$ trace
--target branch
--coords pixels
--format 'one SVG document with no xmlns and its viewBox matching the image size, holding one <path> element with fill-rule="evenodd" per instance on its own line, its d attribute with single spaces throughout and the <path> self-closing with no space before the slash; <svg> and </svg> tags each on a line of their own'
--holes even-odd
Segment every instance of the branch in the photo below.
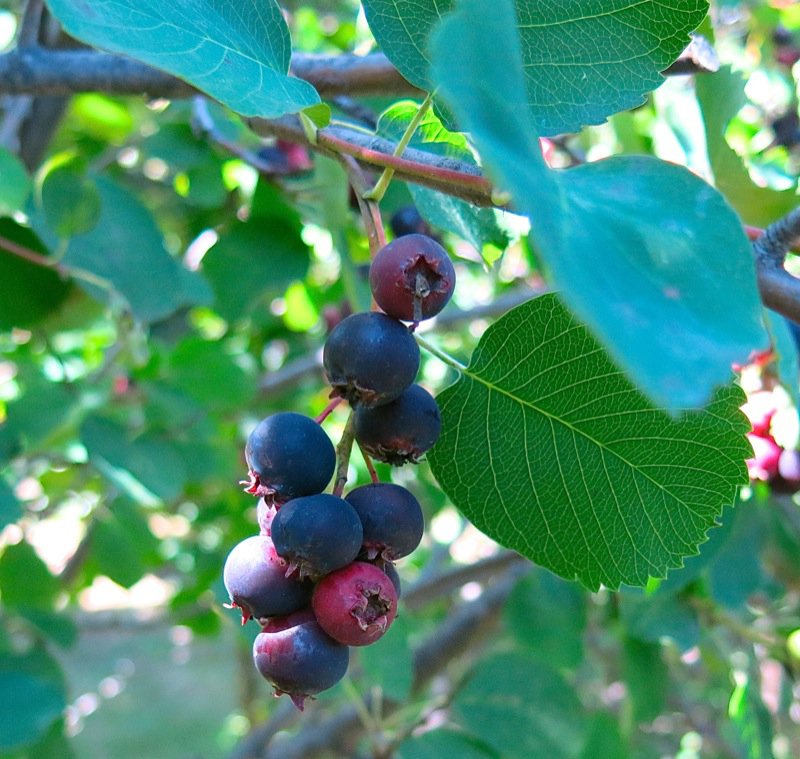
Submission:
<svg viewBox="0 0 800 759">
<path fill-rule="evenodd" d="M 97 91 L 121 95 L 148 95 L 152 97 L 183 98 L 197 94 L 197 89 L 180 79 L 132 58 L 89 50 L 49 50 L 39 47 L 21 47 L 0 57 L 0 94 L 67 95 L 80 92 Z M 329 56 L 295 53 L 292 58 L 291 73 L 313 85 L 324 99 L 344 95 L 355 97 L 383 94 L 419 96 L 421 92 L 405 80 L 382 53 L 374 53 L 363 56 L 344 54 Z"/>
<path fill-rule="evenodd" d="M 482 175 L 479 167 L 469 163 L 436 155 L 422 150 L 407 148 L 401 158 L 393 154 L 397 148 L 396 143 L 370 133 L 339 124 L 333 124 L 317 131 L 315 145 L 310 142 L 297 118 L 292 115 L 273 120 L 254 118 L 247 121 L 252 130 L 261 136 L 278 138 L 301 144 L 335 159 L 340 154 L 350 155 L 361 163 L 378 168 L 393 168 L 398 178 L 432 188 L 465 200 L 478 206 L 494 206 L 491 183 Z"/>
<path fill-rule="evenodd" d="M 800 240 L 800 207 L 768 227 L 765 231 L 754 240 L 753 247 L 757 269 L 759 289 L 763 303 L 768 307 L 793 321 L 800 323 L 800 280 L 785 270 L 784 266 L 786 255 Z"/>
</svg>

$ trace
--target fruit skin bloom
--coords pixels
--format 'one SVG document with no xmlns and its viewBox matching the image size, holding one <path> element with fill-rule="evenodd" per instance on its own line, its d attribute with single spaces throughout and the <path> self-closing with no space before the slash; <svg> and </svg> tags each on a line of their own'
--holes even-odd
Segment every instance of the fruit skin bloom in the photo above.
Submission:
<svg viewBox="0 0 800 759">
<path fill-rule="evenodd" d="M 334 395 L 341 396 L 354 405 L 373 406 L 389 402 L 398 397 L 413 383 L 419 369 L 420 357 L 419 347 L 407 327 L 397 320 L 378 312 L 362 312 L 351 315 L 338 324 L 328 337 L 323 350 L 323 365 Z"/>
<path fill-rule="evenodd" d="M 307 697 L 312 696 L 330 688 L 343 678 L 349 665 L 349 648 L 339 643 L 326 634 L 315 620 L 311 611 L 307 611 L 271 621 L 255 639 L 253 646 L 253 656 L 255 665 L 260 674 L 272 684 L 277 695 L 288 694 L 296 706 L 302 711 Z"/>
</svg>

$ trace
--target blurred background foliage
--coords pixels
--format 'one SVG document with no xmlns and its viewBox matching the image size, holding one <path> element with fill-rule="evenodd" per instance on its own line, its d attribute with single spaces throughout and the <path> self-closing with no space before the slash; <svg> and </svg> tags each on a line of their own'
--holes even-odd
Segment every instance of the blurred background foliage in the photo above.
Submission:
<svg viewBox="0 0 800 759">
<path fill-rule="evenodd" d="M 222 565 L 232 545 L 256 531 L 255 502 L 236 484 L 245 474 L 243 442 L 258 419 L 280 409 L 317 415 L 328 402 L 318 354 L 327 332 L 346 312 L 368 307 L 367 242 L 340 166 L 324 158 L 286 170 L 284 146 L 259 141 L 232 115 L 214 106 L 92 93 L 69 98 L 42 159 L 27 167 L 0 148 L 0 754 L 11 757 L 238 757 L 281 730 L 267 756 L 463 757 L 792 759 L 800 752 L 800 514 L 795 494 L 756 480 L 687 567 L 643 589 L 591 593 L 508 555 L 463 520 L 438 489 L 426 465 L 379 473 L 412 489 L 425 507 L 428 528 L 421 548 L 399 565 L 406 598 L 396 625 L 381 643 L 358 652 L 347 679 L 299 715 L 275 698 L 253 670 L 249 649 L 257 629 L 223 607 Z M 763 226 L 795 206 L 800 149 L 797 86 L 800 64 L 800 7 L 796 3 L 719 1 L 702 31 L 723 64 L 718 74 L 670 78 L 641 108 L 553 142 L 551 162 L 563 166 L 620 153 L 651 153 L 713 178 L 746 223 Z M 436 341 L 465 360 L 492 317 L 544 286 L 521 219 L 498 213 L 471 233 L 449 227 L 416 191 L 414 199 L 454 256 L 460 281 L 453 302 L 432 327 Z M 357 2 L 332 0 L 314 4 L 286 3 L 294 45 L 311 53 L 369 49 L 372 41 Z M 784 420 L 782 447 L 796 447 L 796 363 L 781 388 L 771 366 L 751 368 L 749 389 L 774 392 Z M 0 49 L 12 50 L 22 4 L 0 2 Z M 453 380 L 449 369 L 424 355 L 421 382 L 435 392 Z M 413 201 L 409 188 L 395 181 L 382 205 L 386 220 Z M 9 244 L 52 260 L 51 267 L 9 253 Z M 361 103 L 375 118 L 395 101 L 378 98 Z M 369 481 L 357 455 L 351 461 L 350 484 Z M 335 441 L 346 420 L 340 409 L 325 424 Z M 241 148 L 236 156 L 220 144 L 220 136 Z M 349 719 L 348 730 L 332 731 L 336 719 Z"/>
</svg>

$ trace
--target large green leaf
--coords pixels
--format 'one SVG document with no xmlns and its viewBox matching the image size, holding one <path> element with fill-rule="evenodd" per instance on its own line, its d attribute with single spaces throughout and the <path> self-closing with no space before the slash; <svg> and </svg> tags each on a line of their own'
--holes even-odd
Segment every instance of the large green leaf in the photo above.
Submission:
<svg viewBox="0 0 800 759">
<path fill-rule="evenodd" d="M 453 730 L 452 728 L 445 727 L 440 729 L 431 730 L 410 738 L 402 743 L 398 751 L 398 759 L 440 759 L 444 756 L 457 757 L 461 759 L 499 759 L 499 755 L 475 738 L 467 734 Z"/>
<path fill-rule="evenodd" d="M 532 120 L 525 111 L 520 49 L 510 0 L 499 0 L 490 7 L 476 0 L 464 0 L 460 11 L 449 16 L 433 39 L 434 63 L 445 96 L 473 134 L 488 169 L 500 186 L 510 190 L 520 211 L 530 215 L 533 242 L 568 304 L 596 332 L 613 356 L 654 401 L 672 411 L 705 404 L 715 387 L 729 380 L 731 362 L 745 363 L 751 351 L 767 347 L 751 249 L 736 215 L 716 191 L 686 169 L 646 157 L 618 157 L 561 172 L 549 171 L 544 164 Z M 496 33 L 506 40 L 487 61 L 470 60 L 468 50 Z M 731 307 L 731 293 L 736 292 L 736 308 Z"/>
<path fill-rule="evenodd" d="M 291 50 L 288 28 L 276 0 L 261 0 L 257 3 L 225 0 L 175 0 L 166 3 L 155 0 L 116 0 L 100 3 L 81 0 L 48 0 L 49 8 L 72 36 L 95 46 L 141 60 L 180 77 L 241 114 L 271 118 L 319 104 L 319 96 L 311 85 L 299 79 L 287 76 Z"/>
<path fill-rule="evenodd" d="M 660 72 L 672 62 L 689 42 L 688 34 L 700 24 L 709 9 L 706 0 L 547 0 L 543 2 L 515 0 L 513 34 L 520 38 L 526 103 L 539 134 L 554 134 L 579 130 L 583 125 L 600 123 L 613 113 L 641 104 L 646 94 L 664 81 Z M 441 80 L 430 53 L 429 38 L 440 19 L 456 7 L 466 7 L 449 0 L 364 0 L 363 4 L 371 30 L 388 57 L 409 81 L 424 89 L 434 90 Z M 508 39 L 497 26 L 485 27 L 477 17 L 472 17 L 469 45 L 450 50 L 453 65 L 481 68 L 494 57 L 501 56 Z M 494 4 L 482 3 L 488 12 L 494 12 Z"/>
<path fill-rule="evenodd" d="M 10 215 L 22 209 L 31 189 L 31 180 L 24 165 L 16 156 L 0 146 L 0 176 L 2 180 L 0 184 L 0 216 Z"/>
<path fill-rule="evenodd" d="M 494 656 L 480 663 L 467 684 L 457 695 L 453 705 L 455 714 L 461 723 L 506 759 L 530 759 L 535 756 L 550 759 L 563 759 L 577 756 L 584 740 L 585 726 L 581 706 L 573 688 L 553 669 L 522 654 L 509 653 Z"/>
<path fill-rule="evenodd" d="M 2 296 L 0 300 L 0 329 L 8 329 L 12 327 L 29 328 L 59 307 L 66 298 L 71 286 L 53 269 L 38 265 L 8 251 L 0 239 L 0 281 L 2 285 Z M 0 237 L 15 245 L 42 256 L 47 256 L 48 252 L 45 247 L 32 231 L 9 218 L 0 218 Z"/>
<path fill-rule="evenodd" d="M 210 295 L 207 285 L 196 273 L 185 270 L 166 250 L 162 236 L 151 213 L 137 198 L 117 184 L 105 178 L 100 178 L 97 183 L 102 209 L 96 225 L 89 231 L 72 237 L 63 260 L 65 266 L 76 271 L 80 281 L 99 297 L 112 300 L 111 291 L 122 297 L 136 318 L 146 321 L 155 321 L 173 312 L 180 306 L 203 300 Z M 89 272 L 89 280 L 81 272 Z"/>
<path fill-rule="evenodd" d="M 576 578 L 589 587 L 645 584 L 650 576 L 660 576 L 696 552 L 726 505 L 733 502 L 737 486 L 748 482 L 744 461 L 751 453 L 745 434 L 750 426 L 738 408 L 745 398 L 738 388 L 723 389 L 707 410 L 687 412 L 675 419 L 649 403 L 619 370 L 584 325 L 577 321 L 553 294 L 534 299 L 510 311 L 486 331 L 460 379 L 438 396 L 442 417 L 442 436 L 429 454 L 430 465 L 446 494 L 481 531 L 569 580 Z"/>
<path fill-rule="evenodd" d="M 16 521 L 21 515 L 22 511 L 21 506 L 12 489 L 4 479 L 0 476 L 0 531 L 8 524 Z"/>
</svg>

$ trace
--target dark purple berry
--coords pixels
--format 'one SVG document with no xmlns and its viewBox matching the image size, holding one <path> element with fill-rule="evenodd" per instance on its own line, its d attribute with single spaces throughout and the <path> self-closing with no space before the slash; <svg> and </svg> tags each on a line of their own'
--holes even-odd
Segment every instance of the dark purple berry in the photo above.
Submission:
<svg viewBox="0 0 800 759">
<path fill-rule="evenodd" d="M 411 234 L 396 239 L 381 249 L 374 258 L 370 270 L 370 284 L 375 301 L 386 314 L 398 319 L 417 322 L 435 315 L 441 311 L 450 299 L 455 287 L 455 270 L 444 248 L 427 235 Z"/>
<path fill-rule="evenodd" d="M 420 355 L 417 344 L 407 327 L 395 319 L 377 312 L 361 312 L 348 317 L 338 324 L 328 337 L 323 350 L 323 364 L 334 394 L 345 398 L 354 405 L 374 406 L 394 400 L 413 383 L 419 367 Z"/>
<path fill-rule="evenodd" d="M 402 586 L 399 574 L 393 562 L 384 559 L 380 557 L 377 557 L 369 562 L 372 563 L 387 575 L 395 589 L 398 600 L 401 598 L 402 592 Z"/>
<path fill-rule="evenodd" d="M 278 504 L 296 497 L 320 493 L 328 484 L 335 469 L 335 451 L 333 445 L 325 432 L 313 419 L 294 412 L 279 412 L 263 419 L 251 433 L 246 444 L 245 455 L 250 472 L 250 480 L 247 491 Z"/>
<path fill-rule="evenodd" d="M 306 699 L 335 685 L 346 673 L 349 663 L 349 648 L 339 643 L 326 634 L 315 620 L 312 612 L 308 611 L 270 622 L 255 639 L 253 649 L 254 662 L 258 672 L 274 686 L 276 695 L 288 694 L 296 706 L 302 711 Z"/>
<path fill-rule="evenodd" d="M 229 554 L 224 565 L 223 578 L 232 606 L 241 609 L 243 625 L 250 617 L 260 620 L 268 617 L 288 615 L 309 606 L 313 587 L 310 582 L 287 577 L 288 562 L 279 557 L 270 538 L 265 536 L 253 536 L 238 543 Z"/>
<path fill-rule="evenodd" d="M 363 547 L 369 559 L 379 556 L 387 560 L 392 561 L 408 555 L 419 545 L 424 531 L 424 518 L 420 504 L 410 491 L 398 485 L 390 483 L 374 483 L 353 489 L 345 498 L 352 505 L 361 521 L 363 528 Z"/>
<path fill-rule="evenodd" d="M 415 462 L 437 441 L 441 427 L 440 413 L 435 399 L 421 386 L 413 384 L 396 399 L 387 404 L 375 407 L 358 407 L 355 412 L 355 435 L 360 446 L 372 457 L 393 465 L 400 465 L 410 462 Z"/>
<path fill-rule="evenodd" d="M 395 238 L 412 234 L 429 234 L 430 231 L 428 225 L 414 205 L 409 205 L 398 209 L 390 218 L 390 227 Z"/>
<path fill-rule="evenodd" d="M 300 577 L 310 576 L 317 577 L 327 574 L 352 562 L 357 556 L 362 545 L 363 533 L 361 522 L 354 508 L 346 501 L 333 495 L 318 494 L 291 500 L 283 505 L 273 519 L 271 526 L 271 536 L 278 554 L 289 562 L 289 572 L 297 571 Z"/>
<path fill-rule="evenodd" d="M 393 583 L 387 575 L 371 563 L 355 562 L 324 577 L 316 586 L 312 601 L 313 610 L 318 622 L 325 632 L 339 642 L 347 645 L 360 646 L 371 644 L 383 635 L 394 620 L 397 610 L 397 595 Z"/>
</svg>

